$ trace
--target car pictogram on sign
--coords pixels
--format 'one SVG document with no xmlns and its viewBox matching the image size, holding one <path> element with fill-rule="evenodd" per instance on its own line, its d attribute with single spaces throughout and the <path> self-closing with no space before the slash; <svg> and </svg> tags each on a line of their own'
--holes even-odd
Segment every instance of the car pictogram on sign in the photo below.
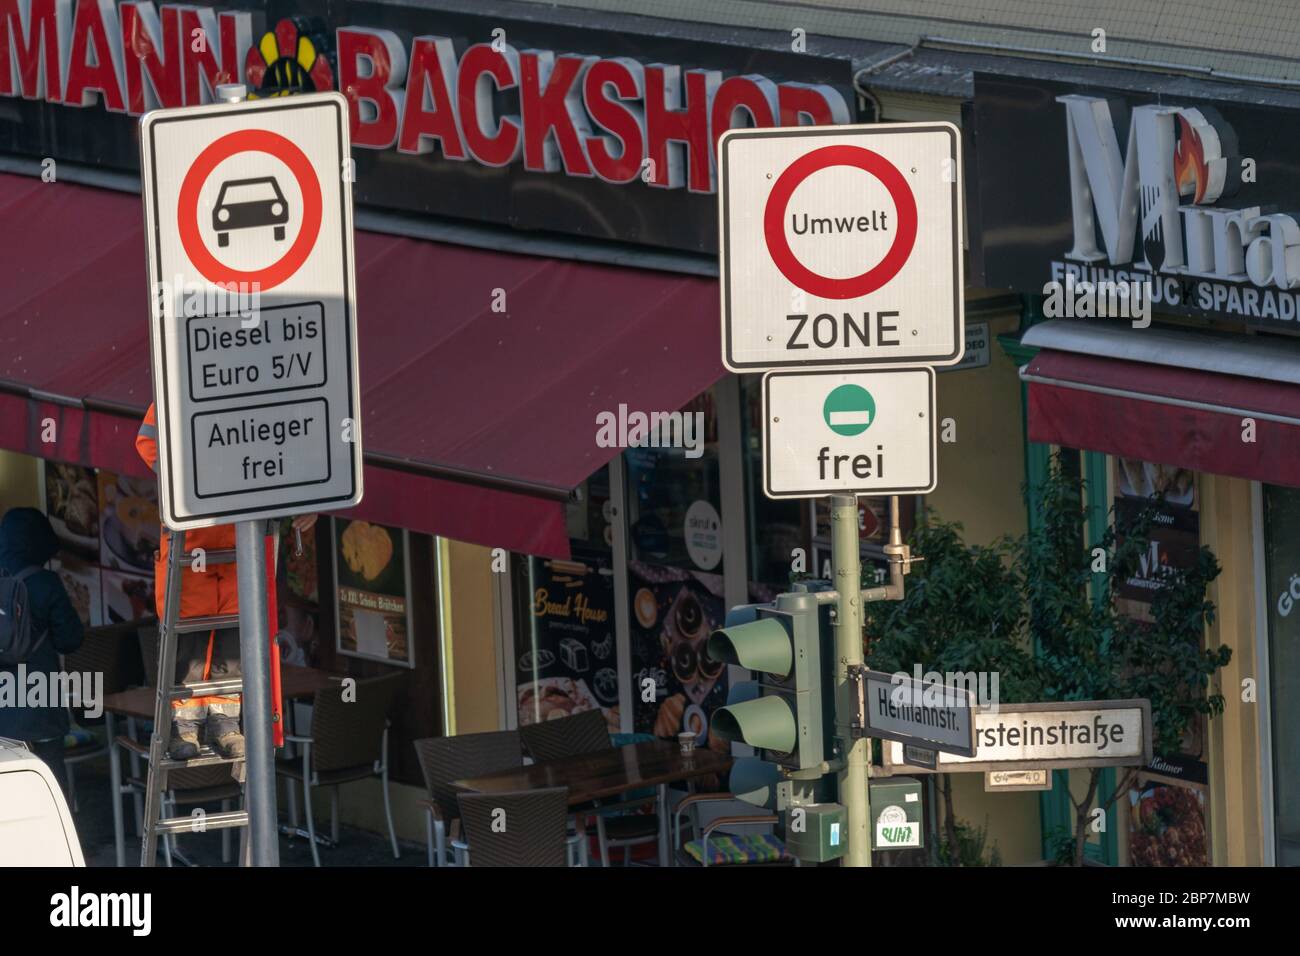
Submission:
<svg viewBox="0 0 1300 956">
<path fill-rule="evenodd" d="M 273 176 L 223 182 L 212 215 L 213 228 L 217 233 L 219 246 L 225 249 L 229 244 L 229 231 L 269 226 L 273 227 L 275 240 L 282 241 L 285 237 L 285 226 L 288 220 L 288 206 L 278 183 Z"/>
</svg>

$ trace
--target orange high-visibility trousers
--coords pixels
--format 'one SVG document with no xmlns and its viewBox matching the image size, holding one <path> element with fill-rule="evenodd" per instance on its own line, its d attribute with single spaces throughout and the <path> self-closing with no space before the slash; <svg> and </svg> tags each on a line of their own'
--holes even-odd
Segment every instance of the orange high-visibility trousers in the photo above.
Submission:
<svg viewBox="0 0 1300 956">
<path fill-rule="evenodd" d="M 181 565 L 187 568 L 181 585 L 180 616 L 184 618 L 238 614 L 237 568 L 233 562 L 207 565 L 203 571 L 194 570 L 192 558 Z M 240 675 L 238 641 L 218 637 L 215 631 L 195 641 L 178 640 L 176 681 L 210 680 L 214 672 L 221 676 Z M 274 727 L 277 747 L 283 744 L 283 726 L 280 716 L 278 652 L 274 640 L 278 627 L 275 582 L 275 556 L 269 539 L 266 548 L 267 558 L 269 629 L 271 643 Z M 198 549 L 208 552 L 235 549 L 235 530 L 233 525 L 220 525 L 186 531 L 185 546 L 191 556 Z M 155 406 L 150 404 L 135 440 L 136 451 L 152 470 L 157 471 L 158 437 Z M 164 527 L 155 563 L 155 606 L 160 619 L 164 618 L 168 568 L 169 538 Z M 240 698 L 236 696 L 211 696 L 172 702 L 175 709 L 185 706 L 187 720 L 195 713 L 202 716 L 208 705 L 220 705 L 221 712 L 237 714 Z"/>
</svg>

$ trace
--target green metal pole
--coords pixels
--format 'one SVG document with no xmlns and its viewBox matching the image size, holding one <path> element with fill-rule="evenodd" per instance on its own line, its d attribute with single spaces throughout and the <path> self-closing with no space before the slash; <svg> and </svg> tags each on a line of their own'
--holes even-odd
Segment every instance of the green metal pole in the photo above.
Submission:
<svg viewBox="0 0 1300 956">
<path fill-rule="evenodd" d="M 835 586 L 837 593 L 835 631 L 835 723 L 842 764 L 838 776 L 838 800 L 847 810 L 847 854 L 840 859 L 843 866 L 867 867 L 871 864 L 867 767 L 870 743 L 866 738 L 853 739 L 851 725 L 854 708 L 853 685 L 849 678 L 849 667 L 863 664 L 862 598 L 857 499 L 852 495 L 833 495 L 831 499 L 832 559 Z"/>
</svg>

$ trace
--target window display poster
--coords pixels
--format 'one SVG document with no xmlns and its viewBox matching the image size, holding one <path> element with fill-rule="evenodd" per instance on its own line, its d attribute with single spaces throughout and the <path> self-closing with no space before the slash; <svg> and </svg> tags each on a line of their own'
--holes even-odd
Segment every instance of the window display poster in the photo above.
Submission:
<svg viewBox="0 0 1300 956">
<path fill-rule="evenodd" d="M 131 573 L 154 575 L 154 555 L 159 547 L 161 531 L 157 500 L 157 480 L 153 477 L 137 478 L 100 470 L 97 476 L 100 551 L 99 562 L 103 568 Z"/>
<path fill-rule="evenodd" d="M 153 574 L 135 574 L 103 568 L 100 572 L 102 587 L 102 614 L 101 623 L 110 624 L 139 620 L 155 616 L 156 610 Z"/>
<path fill-rule="evenodd" d="M 1144 507 L 1156 507 L 1147 553 L 1140 558 L 1137 572 L 1120 585 L 1116 605 L 1120 613 L 1140 621 L 1151 622 L 1151 601 L 1168 573 L 1195 567 L 1200 546 L 1199 505 L 1195 473 L 1188 469 L 1123 458 L 1113 458 L 1114 515 L 1119 522 L 1134 518 Z M 1176 755 L 1157 755 L 1129 791 L 1129 853 L 1132 866 L 1187 866 L 1208 864 L 1206 766 L 1203 761 L 1205 721 L 1193 720 Z"/>
<path fill-rule="evenodd" d="M 413 645 L 411 640 L 409 560 L 407 536 L 404 530 L 356 520 L 333 519 L 337 638 L 337 651 L 344 655 L 374 659 L 397 665 L 414 668 Z"/>
<path fill-rule="evenodd" d="M 99 527 L 99 503 L 96 473 L 93 469 L 74 464 L 44 462 L 44 492 L 45 510 L 58 540 L 59 550 L 50 565 L 59 575 L 84 627 L 102 625 L 104 612 L 101 587 Z"/>
<path fill-rule="evenodd" d="M 44 470 L 45 510 L 58 539 L 61 553 L 84 563 L 95 564 L 100 559 L 99 527 L 99 499 L 95 469 L 58 462 L 46 462 Z"/>
<path fill-rule="evenodd" d="M 1190 470 L 1128 459 L 1114 458 L 1115 514 L 1120 521 L 1135 517 L 1144 507 L 1155 505 L 1157 509 L 1152 526 L 1148 553 L 1141 558 L 1137 572 L 1120 586 L 1118 608 L 1124 615 L 1149 622 L 1152 593 L 1161 587 L 1161 579 L 1167 572 L 1194 567 L 1200 545 L 1198 502 L 1194 474 Z M 1155 497 L 1161 493 L 1165 496 L 1162 503 L 1156 504 Z"/>
<path fill-rule="evenodd" d="M 634 730 L 670 739 L 685 731 L 695 731 L 699 744 L 726 753 L 730 745 L 710 731 L 712 712 L 727 701 L 727 665 L 712 660 L 705 651 L 709 634 L 724 623 L 726 611 L 722 576 L 629 561 L 629 579 L 632 604 L 631 631 Z"/>
<path fill-rule="evenodd" d="M 620 730 L 618 663 L 615 638 L 613 573 L 594 559 L 589 562 L 527 558 L 530 602 L 528 631 L 517 638 L 516 683 L 518 723 L 522 726 L 600 708 L 612 734 Z"/>
<path fill-rule="evenodd" d="M 1129 792 L 1129 865 L 1137 867 L 1178 867 L 1207 866 L 1209 862 L 1207 822 L 1207 795 L 1205 786 L 1171 782 L 1148 774 L 1141 774 Z"/>
</svg>

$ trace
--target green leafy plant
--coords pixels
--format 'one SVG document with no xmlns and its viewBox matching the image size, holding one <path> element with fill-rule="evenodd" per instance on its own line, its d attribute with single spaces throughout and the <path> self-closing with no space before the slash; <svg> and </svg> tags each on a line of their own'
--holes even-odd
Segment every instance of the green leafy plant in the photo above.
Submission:
<svg viewBox="0 0 1300 956">
<path fill-rule="evenodd" d="M 1209 692 L 1213 675 L 1231 659 L 1230 647 L 1201 649 L 1202 638 L 1216 611 L 1206 592 L 1221 570 L 1210 549 L 1201 547 L 1191 567 L 1176 570 L 1148 567 L 1147 574 L 1158 586 L 1151 591 L 1150 622 L 1123 615 L 1116 607 L 1122 585 L 1139 574 L 1144 556 L 1151 552 L 1151 530 L 1160 500 L 1129 517 L 1113 511 L 1109 528 L 1094 550 L 1084 548 L 1080 533 L 1084 523 L 1083 481 L 1063 471 L 1058 457 L 1036 497 L 1040 522 L 1019 543 L 1017 564 L 1029 605 L 1028 629 L 1037 653 L 1035 661 L 1044 701 L 1066 701 L 1144 698 L 1151 702 L 1154 752 L 1167 755 L 1176 753 L 1183 735 L 1200 715 L 1214 716 L 1223 711 L 1223 695 Z M 1069 795 L 1075 813 L 1072 860 L 1082 866 L 1089 819 L 1095 805 L 1106 812 L 1131 785 L 1138 768 L 1129 768 L 1106 799 L 1097 799 L 1102 768 L 1091 768 L 1087 790 L 1079 799 Z"/>
<path fill-rule="evenodd" d="M 1210 549 L 1200 548 L 1191 567 L 1175 570 L 1147 566 L 1146 577 L 1152 584 L 1149 622 L 1122 614 L 1116 604 L 1125 583 L 1138 575 L 1151 551 L 1151 529 L 1161 501 L 1130 514 L 1113 513 L 1108 530 L 1094 548 L 1086 548 L 1083 481 L 1064 472 L 1058 457 L 1031 500 L 1039 518 L 1031 531 L 1015 540 L 1004 538 L 984 547 L 965 544 L 960 525 L 932 518 L 912 532 L 912 553 L 924 558 L 907 578 L 903 600 L 866 604 L 866 659 L 875 670 L 912 672 L 916 663 L 925 671 L 998 673 L 1000 702 L 1147 699 L 1151 704 L 1154 752 L 1173 755 L 1194 720 L 1223 712 L 1224 698 L 1211 687 L 1215 673 L 1231 659 L 1230 647 L 1200 648 L 1205 629 L 1214 619 L 1215 609 L 1206 592 L 1221 570 Z M 1126 770 L 1111 793 L 1098 799 L 1102 768 L 1092 768 L 1084 795 L 1069 794 L 1074 810 L 1073 827 L 1048 839 L 1050 854 L 1057 861 L 1082 865 L 1089 821 L 1096 805 L 1106 812 L 1128 790 L 1138 768 Z M 961 846 L 960 823 L 953 812 L 950 782 L 941 774 L 947 846 Z"/>
<path fill-rule="evenodd" d="M 984 825 L 977 828 L 965 820 L 957 820 L 954 824 L 952 838 L 946 837 L 939 842 L 936 853 L 937 861 L 940 866 L 981 867 L 997 867 L 1003 864 L 996 843 L 988 847 L 988 825 L 986 820 Z"/>
<path fill-rule="evenodd" d="M 904 599 L 866 604 L 867 663 L 875 670 L 912 674 L 915 664 L 924 672 L 982 672 L 1001 702 L 1032 700 L 1039 691 L 1036 670 L 1025 639 L 1026 607 L 1022 588 L 1014 568 L 1014 542 L 1005 537 L 986 546 L 968 546 L 962 539 L 962 525 L 932 517 L 914 530 L 908 541 L 914 553 L 924 557 L 907 576 Z M 953 811 L 950 781 L 947 774 L 939 776 L 944 809 L 944 844 L 959 846 L 961 825 Z M 992 675 L 997 675 L 998 686 L 991 685 Z"/>
</svg>

